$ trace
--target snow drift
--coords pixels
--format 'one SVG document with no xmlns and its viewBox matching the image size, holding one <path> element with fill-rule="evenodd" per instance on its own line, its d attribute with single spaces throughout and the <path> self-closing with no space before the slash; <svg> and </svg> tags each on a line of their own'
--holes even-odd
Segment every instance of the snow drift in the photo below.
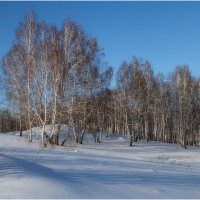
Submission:
<svg viewBox="0 0 200 200">
<path fill-rule="evenodd" d="M 26 141 L 26 133 L 20 138 L 16 133 L 0 134 L 0 198 L 59 198 L 124 198 L 154 198 L 200 198 L 200 192 L 199 188 L 200 182 L 200 150 L 196 147 L 190 147 L 184 151 L 179 145 L 154 142 L 138 141 L 131 149 L 128 145 L 128 141 L 125 137 L 103 134 L 101 143 L 95 143 L 91 134 L 86 135 L 85 142 L 83 145 L 78 144 L 64 147 L 58 146 L 49 146 L 43 149 L 40 145 L 40 139 L 38 139 L 37 130 L 33 130 L 34 135 L 32 144 Z"/>
</svg>

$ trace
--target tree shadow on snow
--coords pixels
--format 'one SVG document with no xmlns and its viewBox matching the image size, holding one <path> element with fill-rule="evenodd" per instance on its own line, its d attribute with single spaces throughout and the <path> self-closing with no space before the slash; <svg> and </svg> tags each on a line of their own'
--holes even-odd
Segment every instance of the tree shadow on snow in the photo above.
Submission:
<svg viewBox="0 0 200 200">
<path fill-rule="evenodd" d="M 154 172 L 146 172 L 142 170 L 140 171 L 134 171 L 116 170 L 97 170 L 93 169 L 93 170 L 85 168 L 81 169 L 82 168 L 75 170 L 71 169 L 59 170 L 55 170 L 37 163 L 30 162 L 24 159 L 23 159 L 8 155 L 0 154 L 0 155 L 2 161 L 0 167 L 0 177 L 10 175 L 29 176 L 38 176 L 41 178 L 45 178 L 54 180 L 65 183 L 68 182 L 68 183 L 95 184 L 93 183 L 110 184 L 114 185 L 117 184 L 144 185 L 149 186 L 153 184 L 173 186 L 191 186 L 195 184 L 200 185 L 200 175 L 194 174 L 183 174 L 185 173 L 174 174 L 167 172 L 162 172 L 158 173 Z M 120 165 L 120 161 L 112 164 L 116 165 Z"/>
<path fill-rule="evenodd" d="M 2 154 L 0 154 L 0 158 L 1 156 L 3 158 L 1 162 L 0 171 L 0 177 L 7 175 L 11 175 L 13 174 L 21 176 L 27 175 L 34 176 L 39 176 L 44 178 L 57 179 L 61 181 L 64 180 L 66 180 L 66 178 L 63 173 L 58 172 L 48 167 L 41 165 L 37 163 L 27 161 L 24 159 L 18 158 L 13 156 Z"/>
</svg>

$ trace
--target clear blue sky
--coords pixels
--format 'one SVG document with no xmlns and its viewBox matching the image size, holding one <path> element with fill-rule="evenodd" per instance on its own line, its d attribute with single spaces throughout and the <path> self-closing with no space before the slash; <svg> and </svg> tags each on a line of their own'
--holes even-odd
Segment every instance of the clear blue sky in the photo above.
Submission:
<svg viewBox="0 0 200 200">
<path fill-rule="evenodd" d="M 30 8 L 35 10 L 39 20 L 44 20 L 50 24 L 56 24 L 59 28 L 66 17 L 69 17 L 77 23 L 82 26 L 86 33 L 97 38 L 100 47 L 104 48 L 105 55 L 105 59 L 109 64 L 113 66 L 116 72 L 120 64 L 125 60 L 129 62 L 133 56 L 141 57 L 150 61 L 153 67 L 155 73 L 161 72 L 165 75 L 173 71 L 176 65 L 189 64 L 193 76 L 200 76 L 200 2 L 0 2 L 0 58 L 9 50 L 14 39 L 14 33 L 19 23 L 23 18 L 25 14 Z"/>
</svg>

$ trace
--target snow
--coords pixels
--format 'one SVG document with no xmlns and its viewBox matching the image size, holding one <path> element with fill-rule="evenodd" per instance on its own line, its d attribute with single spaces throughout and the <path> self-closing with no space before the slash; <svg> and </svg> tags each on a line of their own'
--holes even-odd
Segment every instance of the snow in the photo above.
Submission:
<svg viewBox="0 0 200 200">
<path fill-rule="evenodd" d="M 20 137 L 16 133 L 0 134 L 0 198 L 15 198 L 25 199 L 29 198 L 34 199 L 41 198 L 55 199 L 70 198 L 92 198 L 99 199 L 110 198 L 114 199 L 119 198 L 124 199 L 145 198 L 152 199 L 159 198 L 200 198 L 200 149 L 196 147 L 190 147 L 184 151 L 178 144 L 167 144 L 159 142 L 152 142 L 141 141 L 134 143 L 134 147 L 129 147 L 127 138 L 110 134 L 108 138 L 104 133 L 102 143 L 94 143 L 93 139 L 91 134 L 87 135 L 85 144 L 81 145 L 77 144 L 69 147 L 60 147 L 62 146 L 42 148 L 35 131 L 32 144 L 27 141 L 26 136 Z"/>
</svg>

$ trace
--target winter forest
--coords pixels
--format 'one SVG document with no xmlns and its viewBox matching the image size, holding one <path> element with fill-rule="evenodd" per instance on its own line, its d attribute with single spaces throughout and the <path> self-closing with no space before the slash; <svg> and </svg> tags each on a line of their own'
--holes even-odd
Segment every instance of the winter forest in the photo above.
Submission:
<svg viewBox="0 0 200 200">
<path fill-rule="evenodd" d="M 93 133 L 95 142 L 100 140 L 99 133 L 103 132 L 126 136 L 130 139 L 126 146 L 132 146 L 140 139 L 147 140 L 160 141 L 168 143 L 176 143 L 185 148 L 190 145 L 195 146 L 200 146 L 200 79 L 191 75 L 189 66 L 181 66 L 177 65 L 174 70 L 167 76 L 160 74 L 154 74 L 153 67 L 147 60 L 135 57 L 131 60 L 123 62 L 116 73 L 116 77 L 113 77 L 113 68 L 108 63 L 104 61 L 104 53 L 102 47 L 99 47 L 97 39 L 88 35 L 84 32 L 83 28 L 70 19 L 65 19 L 60 29 L 53 25 L 49 25 L 42 21 L 38 21 L 34 12 L 30 11 L 25 17 L 16 30 L 15 39 L 10 50 L 2 59 L 1 65 L 3 76 L 3 83 L 6 93 L 7 100 L 12 107 L 2 109 L 0 113 L 0 132 L 18 131 L 22 137 L 24 130 L 31 130 L 35 127 L 41 127 L 41 132 L 42 144 L 45 147 L 49 143 L 53 145 L 62 145 L 66 142 L 68 133 L 66 131 L 66 138 L 59 144 L 59 134 L 61 125 L 66 124 L 72 128 L 76 143 L 82 144 L 87 133 Z M 116 87 L 110 87 L 110 83 L 114 78 L 116 81 Z M 46 131 L 46 126 L 52 124 L 50 135 Z M 30 143 L 32 140 L 32 131 L 30 131 L 28 138 Z"/>
</svg>

